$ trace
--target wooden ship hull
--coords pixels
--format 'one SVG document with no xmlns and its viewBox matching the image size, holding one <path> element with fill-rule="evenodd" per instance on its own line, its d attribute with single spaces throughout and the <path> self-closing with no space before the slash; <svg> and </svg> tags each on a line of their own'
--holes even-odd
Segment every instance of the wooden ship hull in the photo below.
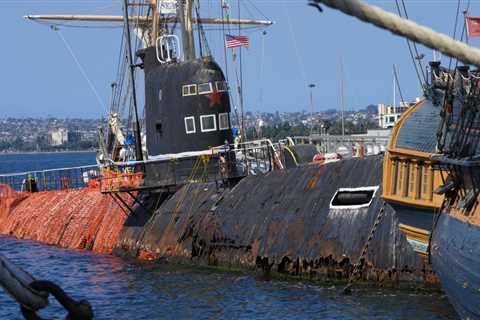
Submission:
<svg viewBox="0 0 480 320">
<path fill-rule="evenodd" d="M 453 214 L 447 211 L 442 213 L 438 219 L 432 241 L 432 261 L 435 271 L 441 280 L 443 288 L 462 319 L 477 319 L 480 315 L 480 289 L 480 224 L 476 213 L 477 221 L 468 221 L 464 216 Z"/>
</svg>

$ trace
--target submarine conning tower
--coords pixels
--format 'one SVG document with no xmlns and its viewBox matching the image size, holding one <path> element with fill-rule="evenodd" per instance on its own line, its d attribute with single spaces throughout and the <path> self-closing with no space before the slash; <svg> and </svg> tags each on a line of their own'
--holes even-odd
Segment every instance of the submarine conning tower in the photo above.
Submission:
<svg viewBox="0 0 480 320">
<path fill-rule="evenodd" d="M 145 77 L 145 121 L 148 153 L 153 156 L 158 155 L 207 150 L 212 147 L 224 145 L 226 141 L 230 144 L 233 139 L 230 127 L 230 104 L 228 90 L 228 86 L 223 73 L 218 64 L 210 57 L 203 57 L 198 59 L 183 61 L 174 60 L 168 63 L 161 63 L 158 58 L 156 47 L 149 47 L 136 53 L 143 60 Z"/>
</svg>

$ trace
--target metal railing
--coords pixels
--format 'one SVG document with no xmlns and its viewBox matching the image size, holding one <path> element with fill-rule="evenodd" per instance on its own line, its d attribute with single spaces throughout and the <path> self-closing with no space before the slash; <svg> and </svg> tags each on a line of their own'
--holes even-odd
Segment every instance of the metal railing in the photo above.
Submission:
<svg viewBox="0 0 480 320">
<path fill-rule="evenodd" d="M 68 189 L 74 189 L 86 187 L 90 182 L 97 180 L 100 176 L 100 171 L 97 165 L 52 169 L 36 171 L 30 171 L 18 173 L 0 174 L 0 184 L 8 185 L 17 192 L 29 192 L 44 191 Z"/>
<path fill-rule="evenodd" d="M 185 183 L 218 181 L 260 174 L 284 168 L 285 164 L 284 156 L 281 144 L 274 144 L 270 140 L 265 139 L 250 142 L 220 146 L 205 151 L 166 156 L 143 161 L 119 162 L 106 163 L 100 167 L 95 165 L 67 168 L 62 168 L 6 174 L 0 174 L 0 184 L 8 185 L 17 192 L 32 192 L 83 188 L 89 186 L 99 186 L 102 193 L 119 192 L 180 185 Z"/>
<path fill-rule="evenodd" d="M 163 156 L 159 158 L 152 157 L 148 160 L 142 161 L 120 162 L 113 162 L 106 165 L 107 171 L 113 174 L 103 174 L 100 180 L 100 188 L 103 193 L 130 191 L 145 189 L 153 189 L 181 185 L 186 183 L 220 181 L 229 179 L 261 174 L 271 171 L 284 168 L 284 156 L 279 144 L 275 145 L 270 140 L 258 140 L 245 143 L 220 146 L 200 152 L 187 153 L 179 155 Z"/>
</svg>

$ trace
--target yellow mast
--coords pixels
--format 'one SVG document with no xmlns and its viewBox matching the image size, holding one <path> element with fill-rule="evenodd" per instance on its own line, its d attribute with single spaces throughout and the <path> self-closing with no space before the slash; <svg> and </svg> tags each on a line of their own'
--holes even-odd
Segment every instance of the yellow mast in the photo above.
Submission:
<svg viewBox="0 0 480 320">
<path fill-rule="evenodd" d="M 157 39 L 159 36 L 159 24 L 158 5 L 157 0 L 150 0 L 151 10 L 152 8 L 153 23 L 152 30 L 151 43 L 154 44 L 156 38 Z M 146 17 L 147 19 L 149 18 L 147 17 Z"/>
</svg>

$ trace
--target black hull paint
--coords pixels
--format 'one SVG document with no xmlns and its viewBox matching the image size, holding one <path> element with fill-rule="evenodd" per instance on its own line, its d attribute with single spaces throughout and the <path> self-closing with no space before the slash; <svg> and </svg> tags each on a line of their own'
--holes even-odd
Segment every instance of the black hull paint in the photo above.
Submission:
<svg viewBox="0 0 480 320">
<path fill-rule="evenodd" d="M 443 287 L 452 303 L 462 319 L 480 319 L 480 227 L 459 220 L 447 214 L 443 213 L 440 217 L 433 235 L 432 250 L 432 260 L 434 269 L 441 281 Z"/>
</svg>

